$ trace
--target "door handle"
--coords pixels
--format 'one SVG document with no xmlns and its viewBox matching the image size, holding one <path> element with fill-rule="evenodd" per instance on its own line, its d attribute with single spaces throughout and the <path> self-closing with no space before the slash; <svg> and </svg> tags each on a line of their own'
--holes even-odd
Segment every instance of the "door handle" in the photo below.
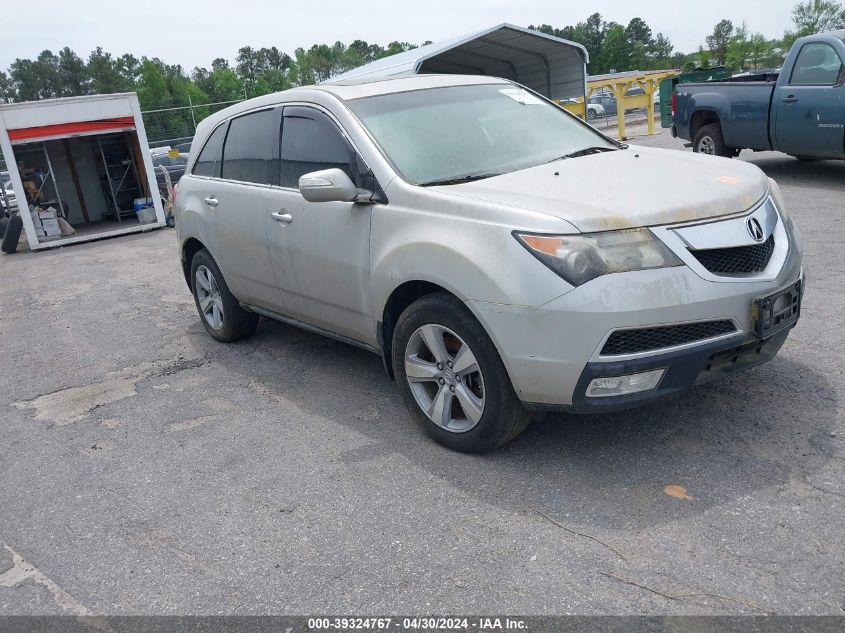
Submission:
<svg viewBox="0 0 845 633">
<path fill-rule="evenodd" d="M 213 195 L 205 198 L 204 200 L 207 205 L 211 207 L 216 207 L 220 204 L 219 203 L 218 199 L 214 196 Z"/>
<path fill-rule="evenodd" d="M 782 102 L 787 103 L 793 103 L 798 101 L 798 98 L 794 95 L 787 95 L 781 99 Z"/>
<path fill-rule="evenodd" d="M 275 220 L 284 224 L 288 224 L 293 221 L 293 217 L 283 209 L 283 210 L 276 212 L 271 213 L 271 217 Z"/>
</svg>

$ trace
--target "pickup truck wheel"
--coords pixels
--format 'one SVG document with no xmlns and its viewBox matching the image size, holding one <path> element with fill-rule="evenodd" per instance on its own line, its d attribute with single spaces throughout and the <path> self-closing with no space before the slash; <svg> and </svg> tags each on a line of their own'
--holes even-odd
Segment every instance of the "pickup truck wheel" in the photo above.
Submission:
<svg viewBox="0 0 845 633">
<path fill-rule="evenodd" d="M 693 142 L 693 152 L 730 158 L 734 156 L 734 149 L 726 146 L 722 134 L 720 125 L 717 123 L 712 123 L 701 127 L 697 133 Z"/>
<path fill-rule="evenodd" d="M 597 118 L 598 114 L 596 110 L 594 109 L 588 109 L 587 112 L 587 118 L 591 120 Z"/>
<path fill-rule="evenodd" d="M 405 403 L 428 434 L 436 441 L 454 450 L 473 453 L 489 451 L 513 439 L 526 428 L 531 418 L 517 397 L 505 368 L 494 345 L 482 327 L 461 301 L 446 293 L 435 293 L 423 297 L 409 306 L 400 316 L 393 336 L 392 361 L 397 383 Z"/>
</svg>

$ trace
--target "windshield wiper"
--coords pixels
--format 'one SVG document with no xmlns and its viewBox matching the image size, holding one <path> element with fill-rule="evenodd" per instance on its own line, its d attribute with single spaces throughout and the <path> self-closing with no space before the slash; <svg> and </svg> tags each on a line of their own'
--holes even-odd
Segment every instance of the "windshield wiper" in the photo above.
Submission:
<svg viewBox="0 0 845 633">
<path fill-rule="evenodd" d="M 450 185 L 466 183 L 502 175 L 499 173 L 488 173 L 486 174 L 482 174 L 462 176 L 448 179 L 430 181 L 421 183 L 418 184 L 421 186 L 431 186 Z"/>
<path fill-rule="evenodd" d="M 574 158 L 592 154 L 604 152 L 615 151 L 622 148 L 618 147 L 596 146 L 591 146 L 570 153 L 565 155 L 566 158 Z"/>
<path fill-rule="evenodd" d="M 620 144 L 616 147 L 598 146 L 593 146 L 585 148 L 553 158 L 547 161 L 547 164 L 561 160 L 578 157 L 586 155 L 608 151 L 614 151 L 618 149 L 627 149 L 628 145 L 626 144 Z"/>
</svg>

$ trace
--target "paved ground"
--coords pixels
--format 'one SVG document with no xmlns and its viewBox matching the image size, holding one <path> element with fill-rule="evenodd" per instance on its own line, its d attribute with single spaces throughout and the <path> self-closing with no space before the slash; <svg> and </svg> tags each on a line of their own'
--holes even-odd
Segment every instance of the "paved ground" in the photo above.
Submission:
<svg viewBox="0 0 845 633">
<path fill-rule="evenodd" d="M 803 318 L 777 359 L 763 367 L 696 390 L 682 399 L 628 413 L 590 417 L 554 416 L 532 426 L 519 440 L 492 455 L 470 456 L 449 452 L 424 438 L 409 418 L 375 356 L 283 325 L 263 321 L 254 340 L 229 347 L 212 341 L 200 326 L 177 263 L 172 230 L 0 259 L 0 446 L 0 613 L 485 613 L 844 613 L 843 565 L 845 341 L 845 163 L 804 163 L 776 154 L 744 155 L 778 179 L 805 241 L 808 284 Z M 664 133 L 641 144 L 681 147 Z"/>
</svg>

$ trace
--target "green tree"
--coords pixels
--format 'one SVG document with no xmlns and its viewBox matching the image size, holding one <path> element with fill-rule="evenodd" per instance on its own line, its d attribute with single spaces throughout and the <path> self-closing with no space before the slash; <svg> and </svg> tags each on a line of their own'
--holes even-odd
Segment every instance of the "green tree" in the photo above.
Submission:
<svg viewBox="0 0 845 633">
<path fill-rule="evenodd" d="M 15 92 L 13 83 L 11 79 L 4 71 L 0 71 L 0 103 L 12 103 L 15 99 Z"/>
<path fill-rule="evenodd" d="M 749 37 L 749 48 L 748 57 L 752 68 L 759 68 L 765 66 L 773 65 L 776 56 L 774 52 L 775 46 L 773 41 L 767 39 L 762 33 L 755 33 Z"/>
<path fill-rule="evenodd" d="M 59 68 L 59 60 L 58 56 L 48 50 L 44 50 L 39 55 L 35 63 L 35 68 L 39 83 L 42 98 L 55 98 L 63 96 L 62 83 Z"/>
<path fill-rule="evenodd" d="M 638 17 L 631 19 L 625 30 L 626 40 L 630 48 L 633 47 L 637 42 L 641 42 L 647 46 L 651 45 L 653 40 L 651 28 L 647 25 L 645 21 Z"/>
<path fill-rule="evenodd" d="M 712 63 L 712 59 L 710 50 L 700 46 L 699 47 L 695 61 L 695 67 L 700 68 L 707 68 L 711 67 Z"/>
<path fill-rule="evenodd" d="M 91 82 L 90 87 L 91 92 L 95 94 L 106 94 L 129 91 L 134 88 L 134 80 L 130 79 L 108 52 L 104 52 L 101 47 L 97 47 L 89 56 L 87 66 L 87 72 Z"/>
<path fill-rule="evenodd" d="M 586 22 L 580 23 L 576 26 L 573 32 L 573 39 L 578 42 L 583 44 L 588 52 L 590 59 L 601 60 L 601 50 L 604 37 L 604 23 L 599 13 L 595 13 L 587 18 Z"/>
<path fill-rule="evenodd" d="M 809 0 L 797 3 L 792 12 L 792 19 L 799 37 L 817 33 L 845 28 L 845 10 L 840 3 L 829 0 Z"/>
<path fill-rule="evenodd" d="M 36 63 L 31 60 L 18 58 L 11 64 L 9 74 L 19 101 L 31 101 L 43 98 L 41 92 L 41 85 Z"/>
<path fill-rule="evenodd" d="M 142 110 L 148 110 L 165 108 L 173 106 L 168 88 L 168 82 L 164 66 L 159 60 L 145 58 L 141 61 L 138 80 L 136 88 Z"/>
<path fill-rule="evenodd" d="M 744 21 L 742 25 L 736 28 L 728 44 L 726 56 L 726 64 L 732 68 L 744 70 L 749 67 L 752 46 L 746 23 Z"/>
<path fill-rule="evenodd" d="M 88 93 L 90 80 L 85 62 L 73 51 L 69 47 L 65 47 L 59 52 L 58 61 L 58 69 L 63 95 L 76 96 L 80 96 Z"/>
<path fill-rule="evenodd" d="M 662 33 L 658 33 L 653 40 L 650 50 L 650 55 L 654 61 L 653 66 L 654 69 L 661 69 L 668 68 L 673 66 L 672 59 L 674 47 L 668 37 Z"/>
<path fill-rule="evenodd" d="M 315 83 L 315 75 L 311 65 L 311 58 L 304 48 L 299 47 L 295 51 L 294 57 L 295 61 L 293 69 L 292 67 L 291 79 L 294 85 L 309 85 Z"/>
<path fill-rule="evenodd" d="M 726 61 L 728 45 L 733 34 L 734 27 L 730 20 L 724 19 L 715 25 L 713 32 L 705 38 L 706 44 L 712 56 L 715 65 L 724 65 Z"/>
<path fill-rule="evenodd" d="M 248 96 L 251 97 L 256 96 L 256 84 L 259 73 L 259 63 L 256 50 L 249 46 L 246 46 L 239 49 L 236 59 L 236 65 L 237 73 L 243 82 Z"/>
<path fill-rule="evenodd" d="M 605 30 L 602 45 L 602 57 L 595 66 L 600 73 L 609 73 L 620 72 L 629 69 L 629 52 L 626 39 L 626 33 L 625 29 L 622 25 L 615 23 L 610 23 Z"/>
</svg>

